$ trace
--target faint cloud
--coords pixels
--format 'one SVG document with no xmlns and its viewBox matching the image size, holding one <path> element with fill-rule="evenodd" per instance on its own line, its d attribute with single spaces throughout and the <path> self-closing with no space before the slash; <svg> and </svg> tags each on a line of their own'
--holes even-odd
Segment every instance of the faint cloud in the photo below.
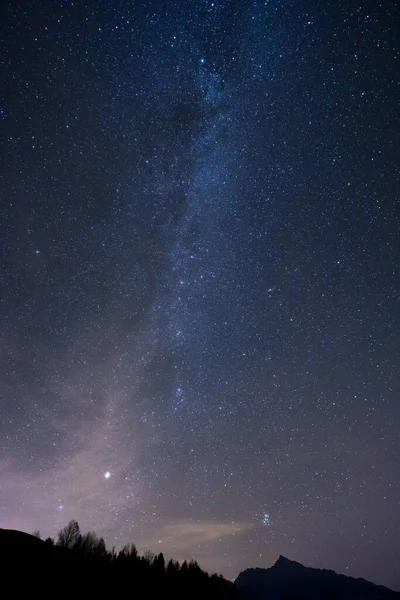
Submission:
<svg viewBox="0 0 400 600">
<path fill-rule="evenodd" d="M 155 549 L 161 545 L 163 551 L 172 552 L 184 552 L 198 550 L 199 547 L 240 534 L 253 528 L 253 524 L 246 522 L 224 522 L 206 521 L 194 523 L 190 521 L 180 521 L 170 524 L 165 524 L 155 531 L 152 536 L 143 541 L 143 546 Z"/>
</svg>

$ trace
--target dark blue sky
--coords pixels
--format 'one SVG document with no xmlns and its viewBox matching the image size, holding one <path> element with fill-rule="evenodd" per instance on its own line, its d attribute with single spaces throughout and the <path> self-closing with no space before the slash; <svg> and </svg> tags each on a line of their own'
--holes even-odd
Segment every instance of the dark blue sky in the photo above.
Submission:
<svg viewBox="0 0 400 600">
<path fill-rule="evenodd" d="M 53 535 L 71 518 L 105 536 L 108 546 L 130 542 L 179 559 L 194 557 L 206 568 L 233 578 L 246 566 L 268 566 L 281 554 L 311 566 L 326 567 L 400 588 L 396 557 L 399 547 L 399 384 L 396 361 L 398 279 L 399 81 L 398 7 L 396 1 L 332 2 L 206 0 L 47 2 L 4 2 L 1 17 L 1 331 L 0 446 L 1 488 L 0 525 Z"/>
</svg>

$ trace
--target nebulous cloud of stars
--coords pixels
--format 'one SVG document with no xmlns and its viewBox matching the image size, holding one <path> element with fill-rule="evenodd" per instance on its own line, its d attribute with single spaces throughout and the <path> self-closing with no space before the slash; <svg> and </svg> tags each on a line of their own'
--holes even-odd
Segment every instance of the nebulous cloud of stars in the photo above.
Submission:
<svg viewBox="0 0 400 600">
<path fill-rule="evenodd" d="M 195 557 L 203 567 L 232 578 L 249 565 L 268 567 L 281 554 L 310 566 L 331 568 L 399 588 L 394 559 L 398 535 L 399 386 L 395 364 L 397 223 L 395 209 L 398 186 L 398 135 L 396 66 L 400 57 L 395 41 L 395 3 L 323 3 L 231 1 L 60 2 L 49 5 L 21 0 L 7 3 L 2 27 L 1 154 L 1 264 L 0 461 L 1 487 L 0 526 L 53 535 L 72 518 L 106 538 L 109 547 L 134 541 L 141 551 L 148 548 L 178 559 Z"/>
</svg>

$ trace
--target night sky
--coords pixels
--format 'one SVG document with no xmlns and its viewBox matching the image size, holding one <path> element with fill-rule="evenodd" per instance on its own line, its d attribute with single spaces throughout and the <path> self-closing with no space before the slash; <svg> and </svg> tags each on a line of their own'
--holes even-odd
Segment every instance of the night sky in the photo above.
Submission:
<svg viewBox="0 0 400 600">
<path fill-rule="evenodd" d="M 202 0 L 13 0 L 2 4 L 1 22 L 0 397 L 0 526 L 53 535 L 72 518 L 105 538 L 108 547 L 134 541 L 141 552 L 148 549 L 179 559 L 195 557 L 203 567 L 232 579 L 247 566 L 269 567 L 281 554 L 310 566 L 330 568 L 400 589 L 398 566 L 400 531 L 400 409 L 397 352 L 398 237 L 400 50 L 396 32 L 400 16 L 398 1 Z"/>
</svg>

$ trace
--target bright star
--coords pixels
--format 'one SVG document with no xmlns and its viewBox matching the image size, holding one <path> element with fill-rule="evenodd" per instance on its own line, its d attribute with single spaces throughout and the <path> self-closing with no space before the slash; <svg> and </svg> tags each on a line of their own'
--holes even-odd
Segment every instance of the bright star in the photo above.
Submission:
<svg viewBox="0 0 400 600">
<path fill-rule="evenodd" d="M 107 479 L 109 479 L 111 475 L 111 474 L 108 470 L 106 473 L 105 471 L 104 477 Z"/>
</svg>

